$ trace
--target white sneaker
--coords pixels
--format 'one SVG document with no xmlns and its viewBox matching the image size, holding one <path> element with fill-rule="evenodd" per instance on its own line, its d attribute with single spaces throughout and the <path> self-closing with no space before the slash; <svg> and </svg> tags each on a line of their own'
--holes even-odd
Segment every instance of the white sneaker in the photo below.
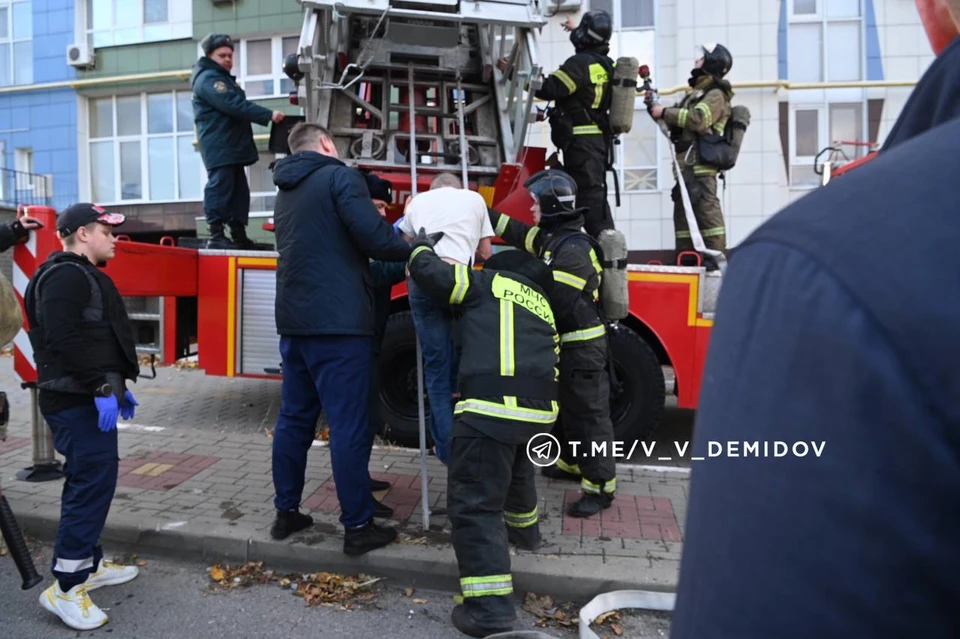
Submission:
<svg viewBox="0 0 960 639">
<path fill-rule="evenodd" d="M 72 628 L 79 630 L 90 630 L 98 628 L 107 623 L 108 617 L 90 598 L 84 584 L 77 585 L 64 594 L 57 581 L 40 594 L 39 600 L 41 605 L 47 610 L 57 615 L 65 623 Z"/>
<path fill-rule="evenodd" d="M 138 576 L 140 570 L 135 566 L 123 566 L 101 559 L 99 568 L 89 576 L 85 584 L 87 590 L 91 591 L 103 586 L 116 585 L 128 582 L 132 580 Z"/>
</svg>

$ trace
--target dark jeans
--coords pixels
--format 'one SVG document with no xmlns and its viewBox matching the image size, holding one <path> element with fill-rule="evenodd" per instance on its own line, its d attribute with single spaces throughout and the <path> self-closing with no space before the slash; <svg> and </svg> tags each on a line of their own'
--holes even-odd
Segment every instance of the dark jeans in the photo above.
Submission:
<svg viewBox="0 0 960 639">
<path fill-rule="evenodd" d="M 65 478 L 62 491 L 61 514 L 54 551 L 52 571 L 64 592 L 84 582 L 97 566 L 103 555 L 99 539 L 105 524 L 117 484 L 119 460 L 117 430 L 105 433 L 98 429 L 98 412 L 92 402 L 89 406 L 73 408 L 44 416 L 51 429 L 55 449 L 65 457 Z"/>
<path fill-rule="evenodd" d="M 250 204 L 250 191 L 243 165 L 226 165 L 208 171 L 208 180 L 205 187 L 204 196 L 204 211 L 206 219 L 208 225 L 222 224 L 233 228 L 246 226 L 249 218 Z"/>
<path fill-rule="evenodd" d="M 450 435 L 453 423 L 454 404 L 452 394 L 457 386 L 459 358 L 453 338 L 453 313 L 448 305 L 436 300 L 419 290 L 412 278 L 408 278 L 408 294 L 412 314 L 423 357 L 425 385 L 430 405 L 430 429 L 436 448 L 436 457 L 446 464 L 449 457 Z"/>
<path fill-rule="evenodd" d="M 374 504 L 370 490 L 368 469 L 370 453 L 369 424 L 367 415 L 370 367 L 370 338 L 357 336 L 326 336 L 290 337 L 282 336 L 280 340 L 283 373 L 281 406 L 273 440 L 273 478 L 276 492 L 275 505 L 279 511 L 292 511 L 298 507 L 302 499 L 308 452 L 314 440 L 322 404 L 330 427 L 329 444 L 332 469 L 341 511 L 340 522 L 346 527 L 362 526 L 372 517 Z"/>
</svg>

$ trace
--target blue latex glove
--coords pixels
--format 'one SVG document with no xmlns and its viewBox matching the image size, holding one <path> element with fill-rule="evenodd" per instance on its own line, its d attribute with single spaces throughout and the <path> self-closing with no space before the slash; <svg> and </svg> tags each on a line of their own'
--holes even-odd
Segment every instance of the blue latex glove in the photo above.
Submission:
<svg viewBox="0 0 960 639">
<path fill-rule="evenodd" d="M 99 414 L 98 428 L 103 432 L 109 432 L 116 429 L 119 415 L 119 406 L 115 395 L 112 394 L 108 397 L 95 397 L 95 404 Z"/>
<path fill-rule="evenodd" d="M 393 225 L 393 227 L 397 236 L 402 236 L 402 232 L 400 228 L 401 223 L 402 223 L 405 218 L 405 216 L 403 216 L 397 220 Z"/>
<path fill-rule="evenodd" d="M 126 420 L 133 419 L 135 412 L 135 407 L 139 405 L 130 391 L 126 390 L 123 398 L 120 403 L 120 417 Z"/>
</svg>

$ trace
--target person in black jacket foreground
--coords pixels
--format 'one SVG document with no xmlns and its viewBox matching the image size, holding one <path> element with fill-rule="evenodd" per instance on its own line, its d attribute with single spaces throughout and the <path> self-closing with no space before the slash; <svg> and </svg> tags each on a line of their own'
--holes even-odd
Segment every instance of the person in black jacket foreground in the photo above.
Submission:
<svg viewBox="0 0 960 639">
<path fill-rule="evenodd" d="M 391 292 L 394 286 L 404 281 L 406 274 L 406 266 L 404 261 L 391 262 L 371 260 L 370 269 L 373 291 L 374 325 L 374 333 L 371 345 L 371 368 L 368 412 L 371 446 L 384 425 L 380 413 L 380 366 L 381 346 L 390 312 Z M 381 216 L 385 218 L 388 206 L 393 200 L 391 182 L 371 173 L 364 174 L 373 203 Z M 389 482 L 371 479 L 370 484 L 373 491 L 387 490 L 392 486 Z M 379 503 L 378 508 L 386 516 L 390 516 L 393 511 Z"/>
<path fill-rule="evenodd" d="M 461 398 L 454 410 L 456 420 L 452 429 L 447 492 L 449 514 L 464 603 L 453 608 L 452 622 L 461 632 L 477 638 L 509 630 L 515 618 L 508 541 L 532 551 L 540 542 L 535 474 L 525 449 L 532 438 L 551 429 L 557 416 L 559 340 L 550 301 L 553 279 L 550 269 L 534 257 L 518 250 L 505 250 L 486 261 L 481 272 L 463 265 L 446 263 L 432 251 L 433 242 L 420 230 L 409 261 L 410 276 L 422 290 L 438 300 L 449 301 L 455 288 L 461 290 L 462 353 L 460 371 Z"/>
<path fill-rule="evenodd" d="M 960 308 L 956 180 L 960 145 L 960 0 L 917 0 L 937 56 L 916 87 L 877 156 L 784 209 L 754 232 L 732 255 L 721 293 L 704 373 L 692 455 L 706 457 L 710 442 L 816 442 L 822 451 L 774 456 L 713 457 L 693 465 L 688 516 L 671 637 L 725 639 L 955 638 L 960 636 L 960 435 Z"/>
<path fill-rule="evenodd" d="M 121 567 L 105 561 L 99 541 L 116 488 L 118 472 L 117 419 L 132 419 L 137 402 L 125 386 L 126 380 L 136 380 L 139 370 L 134 335 L 123 301 L 111 278 L 97 268 L 114 257 L 116 241 L 111 229 L 124 221 L 124 217 L 83 202 L 67 208 L 57 219 L 57 229 L 65 251 L 52 253 L 38 269 L 25 290 L 24 302 L 37 369 L 40 411 L 51 429 L 55 449 L 66 458 L 60 520 L 53 558 L 53 573 L 57 581 L 40 595 L 40 604 L 73 628 L 86 631 L 107 624 L 107 616 L 90 599 L 87 592 L 101 586 L 125 583 L 138 575 L 136 566 Z"/>
<path fill-rule="evenodd" d="M 312 525 L 312 519 L 298 510 L 304 486 L 307 455 L 315 435 L 322 404 L 330 426 L 331 463 L 345 532 L 344 552 L 355 556 L 390 543 L 396 538 L 396 529 L 380 527 L 373 522 L 375 503 L 371 493 L 368 467 L 370 451 L 368 404 L 371 346 L 374 330 L 373 296 L 369 258 L 403 262 L 410 253 L 410 247 L 376 211 L 362 174 L 340 162 L 334 141 L 323 127 L 302 122 L 292 129 L 287 141 L 293 154 L 276 162 L 274 181 L 279 188 L 274 212 L 277 258 L 276 322 L 282 360 L 282 401 L 273 440 L 273 471 L 277 517 L 270 534 L 277 540 Z"/>
</svg>

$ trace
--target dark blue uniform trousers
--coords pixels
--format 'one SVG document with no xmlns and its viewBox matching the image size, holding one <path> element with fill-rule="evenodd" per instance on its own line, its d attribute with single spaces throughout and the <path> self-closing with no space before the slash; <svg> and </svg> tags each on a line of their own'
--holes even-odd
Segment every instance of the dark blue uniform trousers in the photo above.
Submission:
<svg viewBox="0 0 960 639">
<path fill-rule="evenodd" d="M 55 448 L 65 459 L 60 521 L 53 556 L 53 573 L 64 592 L 85 581 L 98 565 L 103 555 L 99 539 L 105 524 L 117 484 L 119 458 L 117 430 L 105 433 L 98 429 L 99 414 L 93 403 L 88 407 L 73 408 L 44 416 L 51 429 Z"/>
<path fill-rule="evenodd" d="M 208 171 L 208 179 L 204 192 L 204 211 L 207 223 L 211 225 L 219 223 L 229 227 L 246 226 L 249 217 L 250 205 L 250 191 L 243 165 L 226 165 Z"/>
<path fill-rule="evenodd" d="M 369 486 L 369 470 L 370 446 L 368 410 L 370 363 L 370 338 L 366 336 L 320 336 L 284 337 L 279 340 L 282 359 L 282 400 L 273 439 L 273 476 L 276 493 L 275 506 L 280 511 L 294 511 L 301 503 L 305 477 L 307 455 L 315 438 L 321 406 L 325 409 L 330 428 L 329 444 L 332 469 L 341 511 L 340 522 L 346 527 L 356 527 L 366 524 L 373 516 L 374 502 Z"/>
</svg>

